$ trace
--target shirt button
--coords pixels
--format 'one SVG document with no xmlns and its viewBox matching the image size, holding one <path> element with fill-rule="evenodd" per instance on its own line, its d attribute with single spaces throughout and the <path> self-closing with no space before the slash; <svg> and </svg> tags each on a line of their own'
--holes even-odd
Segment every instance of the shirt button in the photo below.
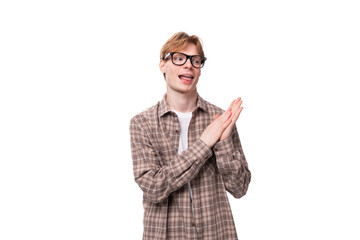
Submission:
<svg viewBox="0 0 360 240">
<path fill-rule="evenodd" d="M 192 223 L 192 227 L 196 227 L 196 224 L 194 223 Z"/>
<path fill-rule="evenodd" d="M 177 129 L 174 131 L 177 133 L 180 131 Z"/>
</svg>

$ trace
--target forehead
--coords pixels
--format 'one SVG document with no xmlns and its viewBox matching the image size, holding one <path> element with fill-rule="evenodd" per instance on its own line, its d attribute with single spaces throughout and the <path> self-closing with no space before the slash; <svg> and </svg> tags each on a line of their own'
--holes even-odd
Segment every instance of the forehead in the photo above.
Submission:
<svg viewBox="0 0 360 240">
<path fill-rule="evenodd" d="M 180 50 L 177 51 L 180 52 L 184 53 L 188 55 L 199 55 L 199 53 L 197 49 L 195 44 L 191 43 L 190 43 L 185 46 L 186 47 Z"/>
</svg>

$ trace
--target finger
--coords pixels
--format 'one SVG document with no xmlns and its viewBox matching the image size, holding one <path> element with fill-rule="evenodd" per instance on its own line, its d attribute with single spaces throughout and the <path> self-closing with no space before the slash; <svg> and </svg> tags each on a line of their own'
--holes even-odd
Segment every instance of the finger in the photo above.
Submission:
<svg viewBox="0 0 360 240">
<path fill-rule="evenodd" d="M 224 112 L 223 112 L 219 118 L 221 118 L 221 120 L 225 121 L 231 116 L 231 112 L 232 111 L 228 110 Z"/>
<path fill-rule="evenodd" d="M 243 109 L 243 107 L 241 106 L 234 115 L 235 118 L 233 120 L 235 123 L 238 119 L 240 114 Z"/>
<path fill-rule="evenodd" d="M 237 113 L 240 108 L 241 108 L 242 102 L 241 98 L 238 98 L 235 104 L 234 104 L 232 112 L 235 113 Z M 235 118 L 234 114 L 233 116 L 233 120 Z"/>
<path fill-rule="evenodd" d="M 223 121 L 224 122 L 230 118 L 231 118 L 231 113 L 232 115 L 231 110 L 229 110 L 225 111 L 223 114 L 222 113 L 220 117 L 224 118 L 222 119 Z"/>
<path fill-rule="evenodd" d="M 231 124 L 235 124 L 235 123 L 237 120 L 243 107 L 240 105 L 242 105 L 242 101 L 241 98 L 237 98 L 239 99 L 236 99 L 236 102 L 232 110 L 232 117 L 231 115 L 232 121 L 233 123 Z"/>
<path fill-rule="evenodd" d="M 216 113 L 214 120 L 212 122 L 216 121 L 219 117 L 221 115 L 217 114 Z"/>
<path fill-rule="evenodd" d="M 228 109 L 229 110 L 231 111 L 236 101 L 236 100 L 237 99 L 233 100 Z"/>
<path fill-rule="evenodd" d="M 230 117 L 229 119 L 227 119 L 224 123 L 222 127 L 223 127 L 223 130 L 225 130 L 230 124 L 231 126 L 232 120 Z"/>
<path fill-rule="evenodd" d="M 216 125 L 219 127 L 221 127 L 223 123 L 229 119 L 230 117 L 231 119 L 231 111 L 228 110 L 224 112 L 221 115 L 217 114 L 215 115 L 215 119 L 211 122 L 211 124 Z"/>
<path fill-rule="evenodd" d="M 227 110 L 228 111 L 223 112 L 218 118 L 213 121 L 213 124 L 217 126 L 218 128 L 222 129 L 224 124 L 230 119 L 230 121 L 232 121 L 231 116 L 231 111 Z M 228 125 L 227 123 L 226 126 Z"/>
<path fill-rule="evenodd" d="M 214 120 L 212 122 L 216 121 L 219 117 L 221 115 L 217 114 L 216 113 Z"/>
<path fill-rule="evenodd" d="M 240 96 L 239 98 L 237 98 L 235 102 L 234 107 L 238 107 L 239 106 L 242 104 L 242 100 Z"/>
</svg>

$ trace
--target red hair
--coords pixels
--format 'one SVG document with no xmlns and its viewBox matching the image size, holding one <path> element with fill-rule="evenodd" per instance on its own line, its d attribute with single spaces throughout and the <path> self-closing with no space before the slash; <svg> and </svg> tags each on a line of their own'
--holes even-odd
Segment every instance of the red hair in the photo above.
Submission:
<svg viewBox="0 0 360 240">
<path fill-rule="evenodd" d="M 187 45 L 193 43 L 196 47 L 198 52 L 201 57 L 205 57 L 204 54 L 201 41 L 198 36 L 194 35 L 188 35 L 187 33 L 183 32 L 179 32 L 177 33 L 176 33 L 170 38 L 167 41 L 162 47 L 160 51 L 160 59 L 164 59 L 165 55 L 171 52 L 174 52 L 183 50 Z"/>
</svg>

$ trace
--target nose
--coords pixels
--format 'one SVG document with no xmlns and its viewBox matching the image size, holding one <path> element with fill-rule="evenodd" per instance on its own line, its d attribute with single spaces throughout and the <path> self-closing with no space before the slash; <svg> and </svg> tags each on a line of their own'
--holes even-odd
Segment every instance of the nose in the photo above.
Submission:
<svg viewBox="0 0 360 240">
<path fill-rule="evenodd" d="M 186 68 L 190 68 L 194 67 L 192 66 L 190 58 L 188 59 L 187 60 L 183 66 Z"/>
</svg>

